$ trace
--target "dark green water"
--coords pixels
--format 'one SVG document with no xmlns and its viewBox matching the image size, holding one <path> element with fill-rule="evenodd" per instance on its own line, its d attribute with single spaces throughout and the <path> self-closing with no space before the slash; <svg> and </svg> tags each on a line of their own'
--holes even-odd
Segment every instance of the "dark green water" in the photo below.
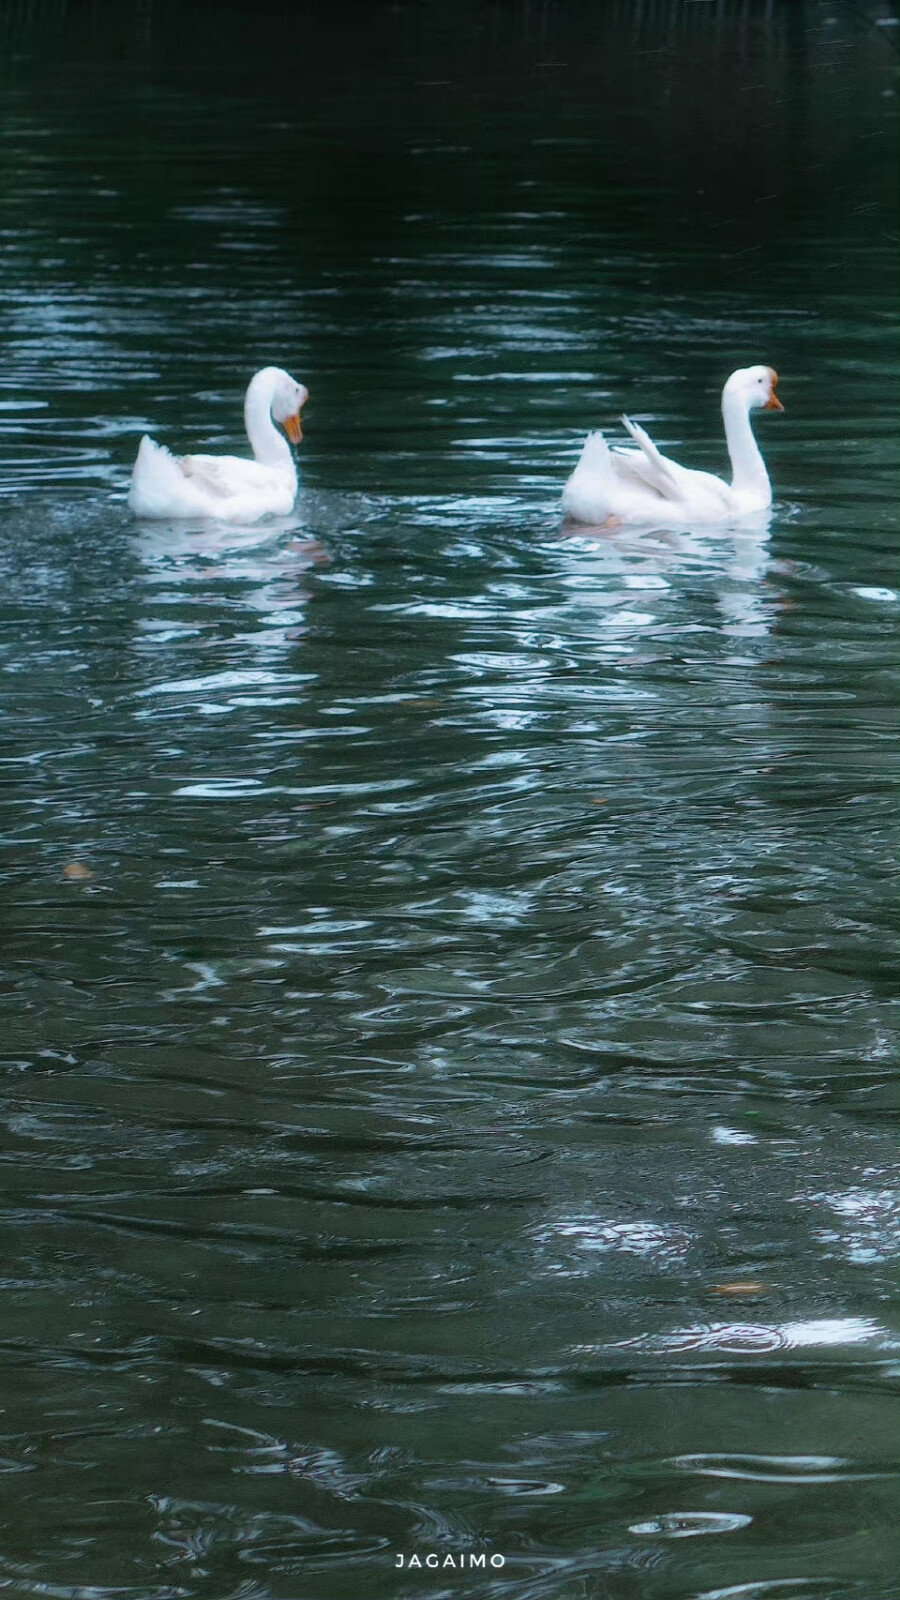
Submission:
<svg viewBox="0 0 900 1600">
<path fill-rule="evenodd" d="M 364 1600 L 481 1595 L 514 1600 L 894 1600 L 898 1291 L 892 780 L 896 777 L 896 44 L 889 6 L 785 3 L 181 7 L 142 5 L 9 4 L 0 13 L 0 532 L 4 838 L 0 1591 L 55 1600 Z M 558 495 L 586 430 L 629 411 L 688 462 L 724 466 L 716 392 L 732 367 L 759 360 L 778 367 L 786 412 L 757 426 L 777 493 L 769 534 L 560 536 Z M 175 447 L 242 448 L 240 400 L 251 371 L 274 360 L 311 388 L 296 516 L 255 531 L 135 524 L 123 500 L 143 429 Z M 396 1559 L 481 1553 L 495 1568 L 395 1571 Z"/>
</svg>

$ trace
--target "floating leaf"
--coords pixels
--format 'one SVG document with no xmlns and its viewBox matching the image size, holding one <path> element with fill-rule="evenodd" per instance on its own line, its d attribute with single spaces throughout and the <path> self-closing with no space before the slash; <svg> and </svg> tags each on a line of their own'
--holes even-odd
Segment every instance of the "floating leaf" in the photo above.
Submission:
<svg viewBox="0 0 900 1600">
<path fill-rule="evenodd" d="M 754 1281 L 740 1281 L 714 1285 L 713 1292 L 723 1295 L 735 1295 L 764 1293 L 768 1291 L 769 1286 L 763 1283 Z"/>
<path fill-rule="evenodd" d="M 92 879 L 94 874 L 87 866 L 80 862 L 75 861 L 67 864 L 63 869 L 63 877 L 71 881 L 86 881 Z"/>
</svg>

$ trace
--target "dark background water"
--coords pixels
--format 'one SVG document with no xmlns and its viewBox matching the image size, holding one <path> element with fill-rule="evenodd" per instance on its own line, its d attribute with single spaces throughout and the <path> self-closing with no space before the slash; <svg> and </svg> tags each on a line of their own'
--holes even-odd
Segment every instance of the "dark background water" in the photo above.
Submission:
<svg viewBox="0 0 900 1600">
<path fill-rule="evenodd" d="M 277 5 L 59 3 L 0 9 L 0 530 L 4 825 L 0 1589 L 11 1596 L 320 1600 L 489 1594 L 497 1600 L 887 1600 L 895 1596 L 897 1256 L 893 785 L 896 741 L 896 11 L 885 4 L 787 3 Z M 585 430 L 628 410 L 685 460 L 724 466 L 717 393 L 729 370 L 750 360 L 778 366 L 786 413 L 758 424 L 777 497 L 769 533 L 561 535 L 557 501 Z M 123 501 L 138 437 L 240 450 L 242 392 L 251 371 L 275 360 L 311 389 L 296 516 L 255 530 L 135 524 Z M 492 1572 L 395 1573 L 397 1553 L 504 1556 Z"/>
</svg>

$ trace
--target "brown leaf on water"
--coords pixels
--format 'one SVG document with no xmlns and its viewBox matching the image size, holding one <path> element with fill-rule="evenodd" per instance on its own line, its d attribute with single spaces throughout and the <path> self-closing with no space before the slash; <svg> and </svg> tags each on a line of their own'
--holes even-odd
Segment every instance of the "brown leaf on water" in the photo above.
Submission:
<svg viewBox="0 0 900 1600">
<path fill-rule="evenodd" d="M 609 800 L 601 797 L 589 797 L 589 803 L 596 806 L 606 805 L 609 804 Z"/>
<path fill-rule="evenodd" d="M 93 878 L 94 874 L 87 866 L 80 862 L 70 862 L 63 868 L 62 873 L 63 877 L 71 881 L 86 881 Z"/>
<path fill-rule="evenodd" d="M 734 1295 L 767 1293 L 770 1286 L 763 1283 L 754 1281 L 740 1281 L 714 1285 L 712 1292 L 723 1295 Z"/>
</svg>

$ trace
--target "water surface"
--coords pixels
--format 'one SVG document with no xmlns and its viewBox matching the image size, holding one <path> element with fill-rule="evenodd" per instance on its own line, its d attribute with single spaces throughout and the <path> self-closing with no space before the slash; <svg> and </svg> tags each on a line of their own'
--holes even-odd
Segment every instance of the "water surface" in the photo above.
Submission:
<svg viewBox="0 0 900 1600">
<path fill-rule="evenodd" d="M 42 5 L 4 11 L 0 420 L 0 631 L 4 666 L 3 1310 L 1 1587 L 11 1596 L 320 1600 L 487 1593 L 499 1600 L 893 1600 L 898 1358 L 893 794 L 896 772 L 896 50 L 888 7 L 807 4 L 278 8 Z M 779 368 L 786 415 L 757 423 L 777 495 L 767 529 L 589 535 L 559 528 L 558 495 L 586 430 L 630 412 L 686 461 L 723 468 L 717 390 L 732 367 L 760 359 Z M 296 515 L 252 530 L 134 523 L 123 498 L 142 431 L 176 446 L 239 450 L 243 384 L 269 360 L 289 367 L 312 390 Z M 487 1574 L 394 1569 L 413 1553 L 503 1557 Z"/>
</svg>

